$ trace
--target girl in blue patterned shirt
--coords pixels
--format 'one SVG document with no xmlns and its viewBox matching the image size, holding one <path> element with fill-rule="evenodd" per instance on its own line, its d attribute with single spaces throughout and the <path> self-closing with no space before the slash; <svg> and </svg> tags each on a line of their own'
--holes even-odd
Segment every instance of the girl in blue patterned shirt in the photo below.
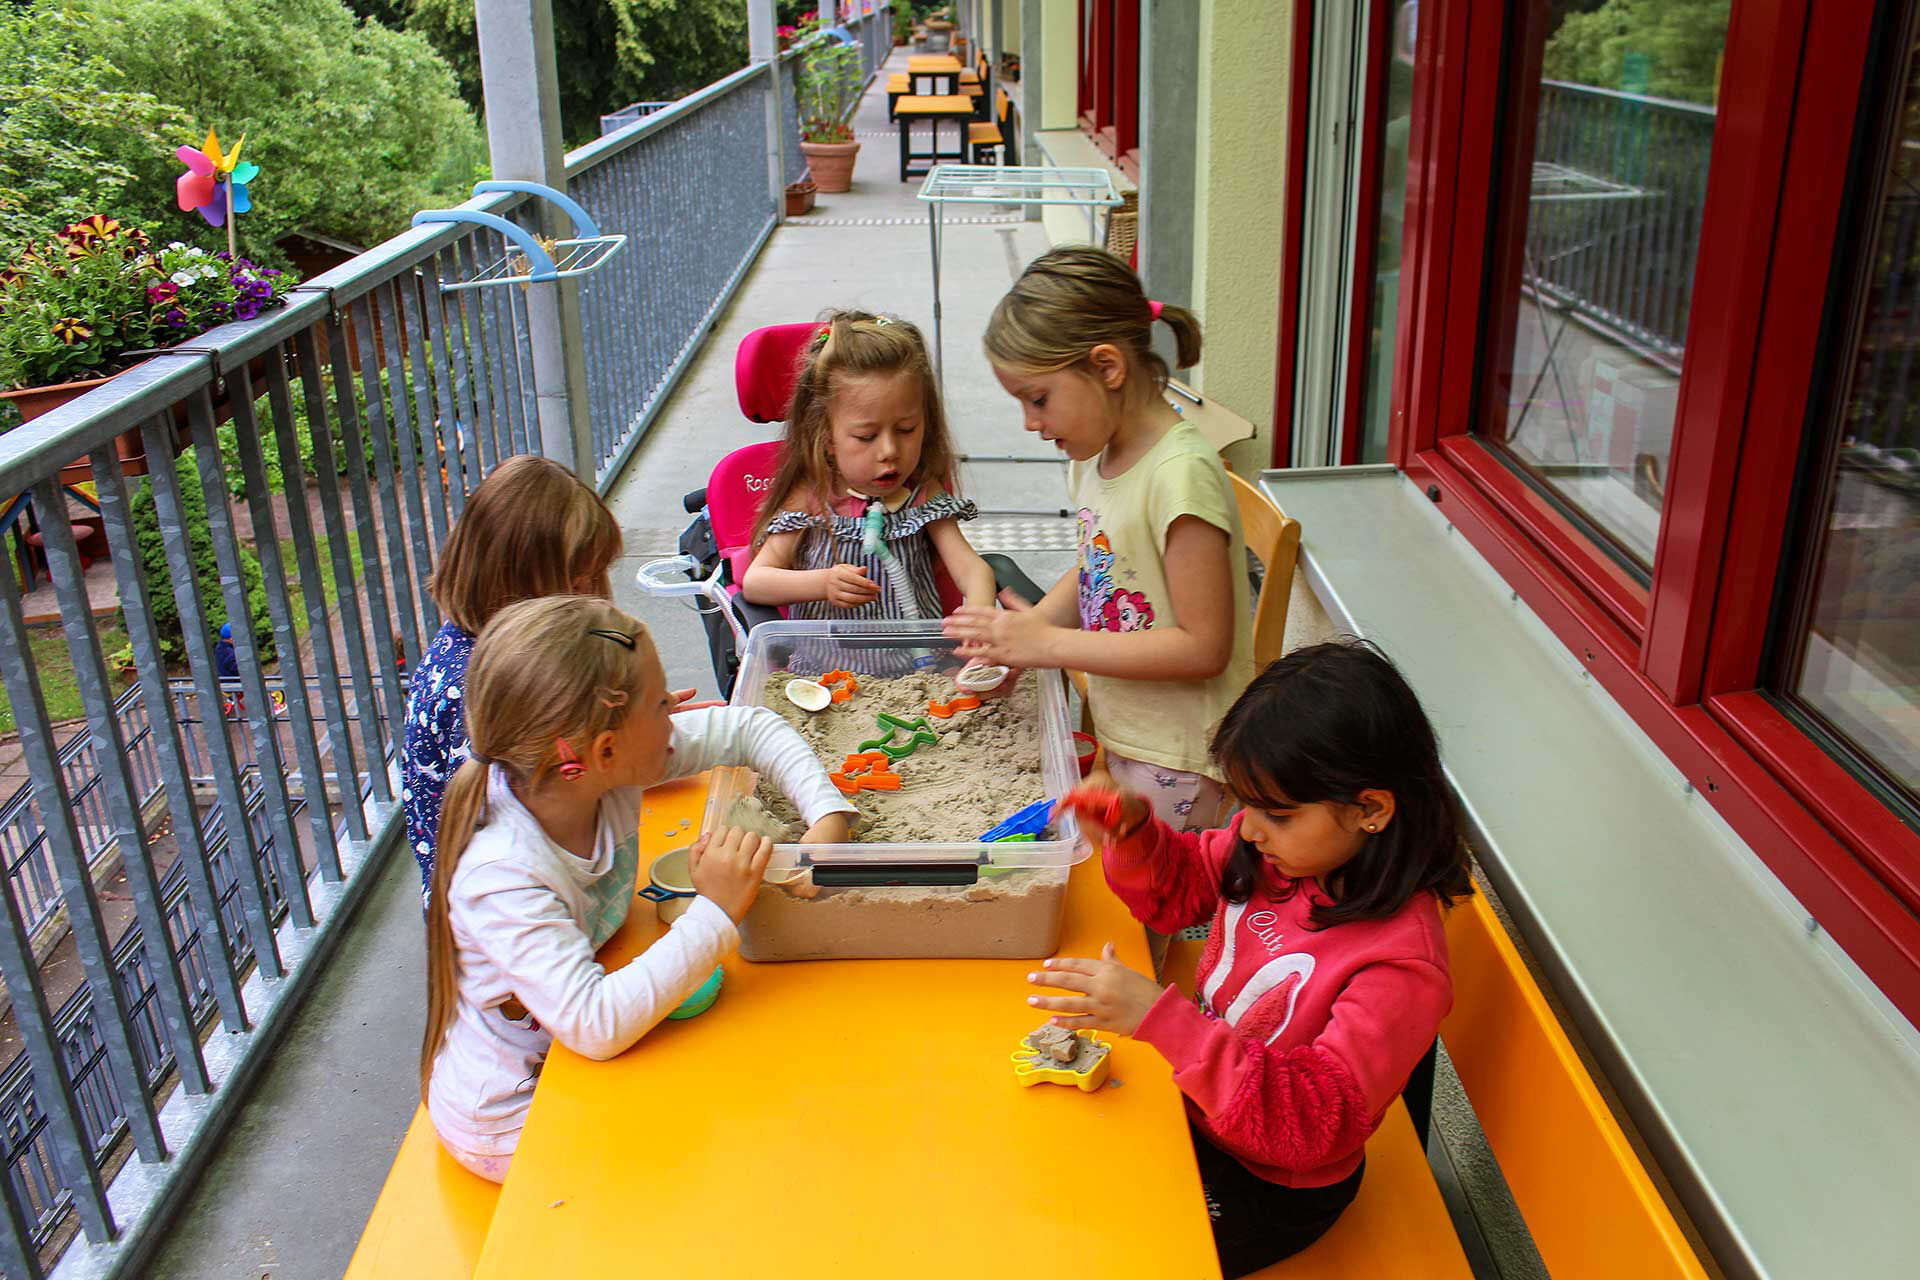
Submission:
<svg viewBox="0 0 1920 1280">
<path fill-rule="evenodd" d="M 462 702 L 467 667 L 476 637 L 493 615 L 517 601 L 559 594 L 611 595 L 609 568 L 623 545 L 615 519 L 596 493 L 560 464 L 541 457 L 520 454 L 501 463 L 474 492 L 443 547 L 429 586 L 445 620 L 410 679 L 401 754 L 402 794 L 410 844 L 420 868 L 424 897 L 430 890 L 444 790 L 468 752 Z"/>
</svg>

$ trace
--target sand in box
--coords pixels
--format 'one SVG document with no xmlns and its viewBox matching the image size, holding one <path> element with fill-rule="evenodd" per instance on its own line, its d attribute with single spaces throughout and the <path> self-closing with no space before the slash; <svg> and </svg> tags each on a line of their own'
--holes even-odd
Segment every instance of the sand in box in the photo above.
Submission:
<svg viewBox="0 0 1920 1280">
<path fill-rule="evenodd" d="M 984 876 L 971 886 L 890 886 L 820 889 L 816 897 L 804 898 L 770 887 L 762 890 L 741 926 L 741 954 L 751 961 L 915 957 L 1026 958 L 1053 953 L 1058 941 L 1061 898 L 1066 888 L 1067 868 L 1026 868 Z"/>
<path fill-rule="evenodd" d="M 966 843 L 1043 795 L 1038 686 L 1034 672 L 1023 673 L 1011 695 L 984 701 L 981 708 L 941 720 L 928 715 L 928 703 L 959 697 L 948 674 L 917 674 L 895 677 L 861 677 L 855 697 L 813 714 L 790 703 L 782 689 L 793 674 L 782 672 L 768 676 L 761 700 L 796 728 L 828 770 L 837 772 L 862 743 L 886 736 L 876 717 L 884 712 L 908 721 L 927 718 L 939 740 L 894 763 L 903 787 L 896 792 L 866 790 L 850 798 L 861 812 L 853 840 L 865 843 Z M 777 789 L 763 782 L 757 797 L 775 820 L 801 831 L 797 812 Z"/>
</svg>

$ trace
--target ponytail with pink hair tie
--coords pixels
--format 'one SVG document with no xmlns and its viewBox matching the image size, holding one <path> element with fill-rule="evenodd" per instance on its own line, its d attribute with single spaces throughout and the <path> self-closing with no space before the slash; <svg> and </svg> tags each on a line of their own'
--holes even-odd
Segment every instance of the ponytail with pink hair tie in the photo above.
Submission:
<svg viewBox="0 0 1920 1280">
<path fill-rule="evenodd" d="M 1152 319 L 1158 321 L 1162 315 L 1163 304 L 1159 301 L 1155 300 L 1148 300 L 1148 304 L 1151 314 Z"/>
</svg>

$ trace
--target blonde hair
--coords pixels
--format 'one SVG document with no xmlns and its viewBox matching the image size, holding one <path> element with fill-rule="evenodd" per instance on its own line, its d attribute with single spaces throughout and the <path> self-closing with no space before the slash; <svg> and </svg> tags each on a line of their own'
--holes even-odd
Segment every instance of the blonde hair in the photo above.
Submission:
<svg viewBox="0 0 1920 1280">
<path fill-rule="evenodd" d="M 499 611 L 518 601 L 584 590 L 611 597 L 609 568 L 620 552 L 622 539 L 615 519 L 595 491 L 562 465 L 536 455 L 519 455 L 501 462 L 474 492 L 443 547 L 428 587 L 444 617 L 476 636 Z"/>
<path fill-rule="evenodd" d="M 1145 371 L 1157 392 L 1165 389 L 1170 373 L 1165 361 L 1151 348 L 1151 326 L 1156 318 L 1166 323 L 1175 336 L 1178 367 L 1186 368 L 1200 362 L 1201 328 L 1198 318 L 1186 308 L 1164 303 L 1157 318 L 1137 276 L 1123 261 L 1100 248 L 1069 246 L 1052 250 L 1031 262 L 993 311 L 982 341 L 990 362 L 1004 370 L 1026 374 L 1048 374 L 1080 365 L 1095 345 L 1110 344 L 1125 354 L 1131 369 Z"/>
<path fill-rule="evenodd" d="M 428 909 L 428 1012 L 420 1059 L 421 1094 L 425 1100 L 435 1059 L 457 1008 L 459 964 L 449 916 L 450 885 L 475 831 L 486 824 L 490 766 L 500 765 L 520 792 L 535 792 L 551 779 L 560 764 L 558 741 L 564 738 L 582 756 L 600 733 L 618 730 L 641 701 L 646 684 L 661 668 L 647 628 L 602 598 L 554 595 L 520 602 L 502 609 L 479 636 L 466 671 L 464 705 L 469 755 L 446 786 Z"/>
<path fill-rule="evenodd" d="M 906 482 L 909 489 L 931 479 L 949 492 L 957 492 L 957 462 L 928 349 L 920 329 L 904 320 L 853 310 L 829 312 L 803 355 L 788 413 L 782 460 L 757 517 L 752 542 L 757 547 L 765 540 L 767 524 L 798 497 L 810 511 L 821 509 L 833 474 L 831 404 L 838 378 L 907 374 L 918 379 L 922 390 L 923 441 L 918 466 Z"/>
</svg>

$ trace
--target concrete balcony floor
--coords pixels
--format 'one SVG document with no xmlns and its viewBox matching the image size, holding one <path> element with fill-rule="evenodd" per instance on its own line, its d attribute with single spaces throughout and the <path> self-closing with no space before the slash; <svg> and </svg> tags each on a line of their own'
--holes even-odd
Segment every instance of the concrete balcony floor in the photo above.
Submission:
<svg viewBox="0 0 1920 1280">
<path fill-rule="evenodd" d="M 146 1274 L 156 1280 L 203 1280 L 213 1277 L 332 1280 L 344 1271 L 418 1101 L 417 1049 L 424 1008 L 424 943 L 415 864 L 401 850 L 392 857 L 257 1088 Z M 684 518 L 680 497 L 703 484 L 712 465 L 728 450 L 773 434 L 740 416 L 733 388 L 733 355 L 741 336 L 762 325 L 815 318 L 826 306 L 856 306 L 898 314 L 932 333 L 929 233 L 917 182 L 899 183 L 896 135 L 886 117 L 884 79 L 877 79 L 855 118 L 861 149 L 852 193 L 821 197 L 813 213 L 778 228 L 608 499 L 626 534 L 626 556 L 613 575 L 617 602 L 653 628 L 674 687 L 694 687 L 711 697 L 716 687 L 699 618 L 683 602 L 649 600 L 635 587 L 633 570 L 645 560 L 674 553 Z M 949 418 L 963 453 L 1044 458 L 1052 449 L 1022 431 L 1017 407 L 997 385 L 979 352 L 979 338 L 990 311 L 1024 263 L 1048 248 L 1042 227 L 1011 209 L 960 206 L 949 217 L 944 246 L 945 390 Z M 1064 467 L 1051 461 L 967 465 L 962 486 L 984 511 L 968 533 L 978 549 L 1009 553 L 1044 586 L 1071 564 L 1071 520 L 1005 512 L 1058 511 L 1065 501 Z"/>
</svg>

